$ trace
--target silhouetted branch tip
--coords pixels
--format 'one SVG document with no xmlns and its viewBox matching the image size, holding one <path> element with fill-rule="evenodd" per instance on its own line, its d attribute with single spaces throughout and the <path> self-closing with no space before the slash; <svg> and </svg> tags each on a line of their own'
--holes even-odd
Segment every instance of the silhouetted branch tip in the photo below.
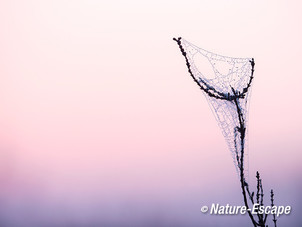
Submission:
<svg viewBox="0 0 302 227">
<path fill-rule="evenodd" d="M 271 191 L 271 206 L 273 207 L 275 205 L 274 202 L 274 193 L 272 188 Z M 275 213 L 273 215 L 273 219 L 272 219 L 274 223 L 274 226 L 277 227 L 277 221 Z"/>
</svg>

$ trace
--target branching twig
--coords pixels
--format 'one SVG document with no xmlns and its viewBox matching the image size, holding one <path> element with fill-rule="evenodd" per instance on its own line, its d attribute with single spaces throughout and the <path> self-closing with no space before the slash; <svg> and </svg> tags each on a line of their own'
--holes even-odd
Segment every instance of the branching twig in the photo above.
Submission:
<svg viewBox="0 0 302 227">
<path fill-rule="evenodd" d="M 190 75 L 200 88 L 202 90 L 209 96 L 214 98 L 231 102 L 236 108 L 238 119 L 239 125 L 234 128 L 234 137 L 235 155 L 237 163 L 237 166 L 240 172 L 240 183 L 242 191 L 244 203 L 247 209 L 248 214 L 254 226 L 267 227 L 265 224 L 267 219 L 267 215 L 260 214 L 259 212 L 257 213 L 258 223 L 249 209 L 248 197 L 253 206 L 256 205 L 254 201 L 254 192 L 250 192 L 248 183 L 246 182 L 244 172 L 244 154 L 246 130 L 245 122 L 239 100 L 244 98 L 250 87 L 253 79 L 254 69 L 255 63 L 253 58 L 249 61 L 251 65 L 251 74 L 246 86 L 242 91 L 238 91 L 231 87 L 233 94 L 225 93 L 218 91 L 213 87 L 209 85 L 206 81 L 199 77 L 199 80 L 197 80 L 192 71 L 189 59 L 185 50 L 181 42 L 181 37 L 172 39 L 176 41 L 186 61 L 187 68 Z M 263 199 L 264 195 L 263 191 L 262 182 L 258 170 L 256 174 L 257 182 L 256 203 L 261 206 L 263 206 Z M 240 136 L 240 150 L 239 152 L 237 141 L 238 132 Z M 272 190 L 271 193 L 271 197 L 272 207 L 274 201 L 273 197 L 274 195 Z M 276 222 L 275 213 L 273 220 L 276 227 Z"/>
</svg>

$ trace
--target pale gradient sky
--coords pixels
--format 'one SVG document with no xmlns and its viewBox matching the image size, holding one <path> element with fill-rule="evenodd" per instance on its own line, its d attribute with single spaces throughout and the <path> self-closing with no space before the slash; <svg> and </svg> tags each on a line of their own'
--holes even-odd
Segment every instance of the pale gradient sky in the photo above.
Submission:
<svg viewBox="0 0 302 227">
<path fill-rule="evenodd" d="M 257 169 L 262 174 L 266 196 L 271 188 L 275 188 L 277 204 L 293 206 L 292 214 L 279 219 L 280 226 L 300 226 L 302 222 L 300 215 L 302 209 L 300 196 L 301 188 L 301 138 L 302 112 L 300 96 L 302 79 L 301 54 L 302 50 L 301 11 L 302 5 L 300 1 L 241 1 L 237 0 L 227 1 L 217 0 L 201 1 L 152 1 L 43 0 L 9 0 L 0 3 L 0 159 L 0 222 L 4 227 L 79 226 L 239 226 L 250 224 L 247 216 L 219 217 L 201 214 L 199 210 L 202 205 L 208 205 L 212 202 L 242 204 L 239 183 L 230 153 L 205 98 L 187 72 L 184 60 L 172 38 L 180 36 L 200 47 L 221 54 L 236 57 L 254 57 L 256 64 L 249 119 L 249 168 L 252 177 Z M 250 177 L 251 185 L 254 179 Z"/>
</svg>

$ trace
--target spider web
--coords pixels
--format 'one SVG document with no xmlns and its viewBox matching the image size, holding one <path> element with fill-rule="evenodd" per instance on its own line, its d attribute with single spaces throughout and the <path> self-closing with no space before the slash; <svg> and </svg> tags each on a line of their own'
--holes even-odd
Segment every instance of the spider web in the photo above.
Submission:
<svg viewBox="0 0 302 227">
<path fill-rule="evenodd" d="M 177 38 L 177 42 L 182 52 L 186 59 L 188 70 L 194 80 L 204 92 L 203 92 L 220 127 L 229 149 L 231 152 L 237 172 L 239 171 L 241 167 L 245 166 L 244 170 L 246 177 L 248 173 L 247 139 L 246 141 L 249 101 L 251 90 L 250 88 L 253 77 L 254 67 L 254 60 L 250 58 L 235 58 L 219 55 L 200 48 L 181 38 Z M 239 160 L 243 161 L 242 165 Z"/>
</svg>

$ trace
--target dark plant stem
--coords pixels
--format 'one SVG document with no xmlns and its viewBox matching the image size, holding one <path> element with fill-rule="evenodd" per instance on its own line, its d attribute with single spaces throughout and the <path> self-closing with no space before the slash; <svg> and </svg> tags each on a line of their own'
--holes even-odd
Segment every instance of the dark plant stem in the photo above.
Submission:
<svg viewBox="0 0 302 227">
<path fill-rule="evenodd" d="M 237 91 L 232 87 L 231 87 L 233 94 L 225 93 L 218 91 L 213 87 L 209 85 L 206 81 L 201 78 L 197 79 L 192 72 L 190 62 L 186 52 L 181 42 L 181 37 L 172 39 L 176 41 L 186 61 L 187 68 L 190 75 L 200 88 L 202 90 L 209 96 L 218 99 L 231 102 L 236 106 L 237 115 L 238 115 L 239 126 L 234 128 L 234 142 L 236 159 L 238 168 L 240 172 L 240 183 L 243 196 L 244 204 L 247 210 L 249 216 L 254 226 L 267 227 L 265 224 L 267 219 L 267 214 L 265 215 L 257 213 L 258 223 L 249 209 L 248 197 L 253 206 L 257 204 L 263 206 L 263 196 L 264 198 L 262 183 L 258 170 L 256 176 L 257 180 L 257 184 L 256 203 L 254 201 L 254 192 L 250 193 L 249 186 L 245 179 L 244 168 L 245 141 L 246 131 L 245 122 L 239 100 L 244 98 L 250 87 L 253 79 L 254 69 L 255 64 L 254 59 L 250 60 L 251 66 L 251 75 L 249 80 L 245 88 L 241 91 Z M 237 141 L 238 132 L 240 136 L 240 146 L 241 148 L 239 152 Z M 274 198 L 273 189 L 271 192 L 271 201 L 273 207 Z M 274 213 L 273 217 L 273 221 L 276 227 L 276 218 Z"/>
<path fill-rule="evenodd" d="M 273 208 L 274 204 L 274 197 L 273 188 L 271 191 L 271 205 Z M 273 216 L 274 227 L 277 227 L 277 221 L 276 216 L 274 213 Z"/>
<path fill-rule="evenodd" d="M 240 161 L 241 162 L 237 163 L 240 171 L 240 181 L 243 197 L 244 203 L 247 209 L 248 214 L 254 226 L 256 227 L 258 224 L 255 220 L 250 210 L 249 211 L 249 206 L 247 198 L 246 187 L 248 185 L 246 181 L 245 182 L 244 169 L 244 142 L 246 129 L 245 129 L 243 116 L 242 115 L 241 109 L 238 102 L 238 98 L 235 98 L 234 101 L 234 102 L 236 106 L 239 122 L 239 127 L 237 127 L 238 132 L 239 130 L 240 136 L 241 146 L 240 157 Z M 235 97 L 236 97 L 236 92 L 233 87 L 232 89 L 233 93 Z"/>
</svg>

